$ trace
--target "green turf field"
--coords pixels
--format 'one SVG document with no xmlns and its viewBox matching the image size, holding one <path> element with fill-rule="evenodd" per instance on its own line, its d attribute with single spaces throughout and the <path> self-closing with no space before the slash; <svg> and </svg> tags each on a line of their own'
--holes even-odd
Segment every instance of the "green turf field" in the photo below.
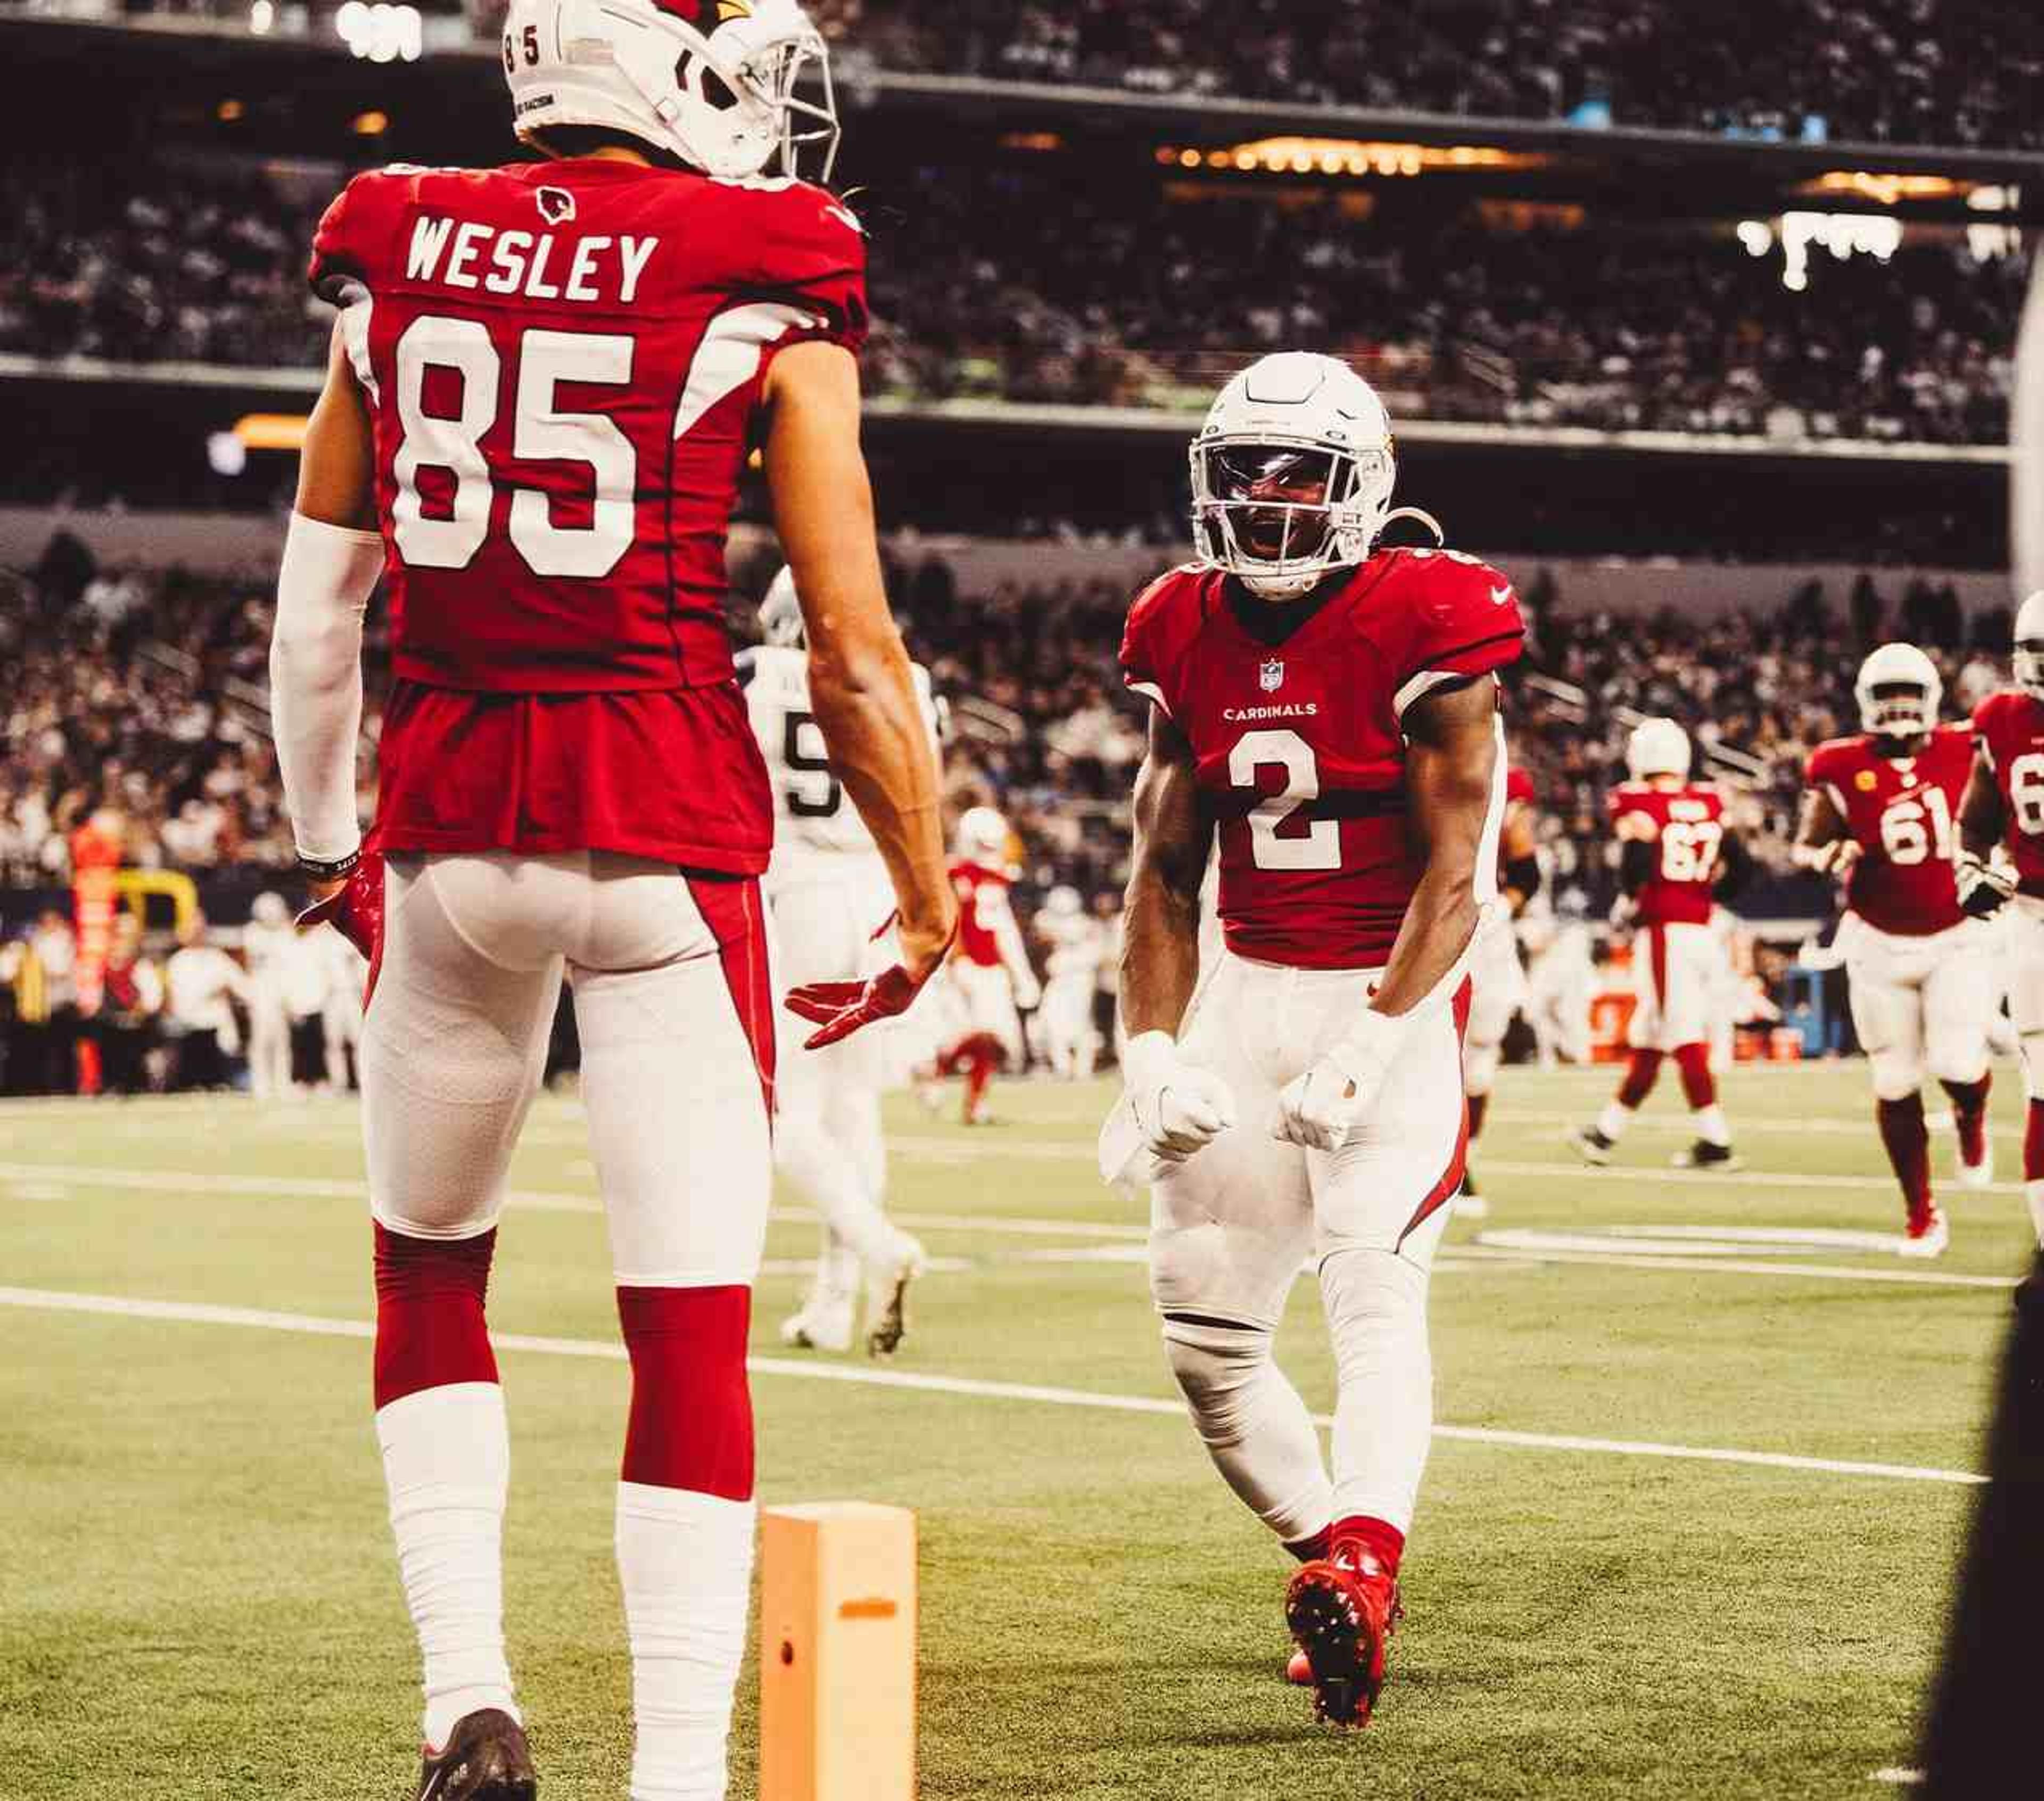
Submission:
<svg viewBox="0 0 2044 1801">
<path fill-rule="evenodd" d="M 1313 1728 L 1304 1697 L 1281 1684 L 1282 1556 L 1223 1488 L 1176 1411 L 1082 1405 L 1087 1396 L 1170 1401 L 1140 1267 L 1141 1216 L 1097 1186 L 1090 1141 L 1110 1090 L 1032 1085 L 999 1093 L 1007 1126 L 970 1134 L 897 1108 L 894 1207 L 943 1262 L 919 1289 L 912 1338 L 875 1382 L 861 1359 L 801 1358 L 775 1342 L 816 1229 L 798 1216 L 776 1223 L 757 1310 L 763 1499 L 864 1498 L 912 1506 L 922 1530 L 922 1792 L 936 1797 L 1393 1798 L 1880 1796 L 1874 1772 L 1905 1765 L 1938 1639 L 1992 1364 L 2028 1236 L 2018 1184 L 2020 1082 L 1999 1073 L 1996 1190 L 1946 1195 L 1954 1248 L 1928 1266 L 1850 1244 L 1629 1239 L 1622 1227 L 1897 1229 L 1860 1066 L 1738 1071 L 1726 1096 L 1750 1169 L 1729 1179 L 1670 1171 L 1680 1123 L 1667 1082 L 1609 1174 L 1581 1171 L 1559 1136 L 1608 1091 L 1608 1072 L 1504 1072 L 1482 1163 L 1491 1219 L 1454 1224 L 1434 1289 L 1439 1438 L 1405 1569 L 1408 1616 L 1376 1725 L 1351 1739 Z M 220 1100 L 0 1106 L 0 1797 L 370 1798 L 405 1796 L 415 1770 L 416 1661 L 389 1551 L 368 1403 L 368 1257 L 352 1107 Z M 551 1100 L 535 1112 L 500 1244 L 491 1311 L 498 1333 L 555 1341 L 501 1350 L 514 1437 L 507 1590 L 513 1657 L 548 1798 L 623 1797 L 627 1674 L 609 1540 L 624 1394 L 603 1234 L 576 1108 Z M 1311 1285 L 1302 1284 L 1280 1350 L 1316 1408 L 1333 1399 Z M 749 1683 L 736 1744 L 734 1794 L 752 1793 Z M 65 1295 L 171 1305 L 93 1311 Z"/>
</svg>

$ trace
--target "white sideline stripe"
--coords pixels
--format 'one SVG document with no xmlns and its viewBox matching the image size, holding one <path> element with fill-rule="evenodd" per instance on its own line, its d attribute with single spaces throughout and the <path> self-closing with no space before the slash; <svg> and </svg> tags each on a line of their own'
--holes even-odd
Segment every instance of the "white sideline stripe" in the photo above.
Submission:
<svg viewBox="0 0 2044 1801">
<path fill-rule="evenodd" d="M 1549 1249 L 1516 1249 L 1485 1242 L 1486 1234 L 1453 1250 L 1458 1258 L 1550 1264 L 1582 1263 L 1614 1268 L 1785 1277 L 1944 1288 L 2012 1289 L 2019 1278 L 1838 1265 Z M 239 1176 L 201 1172 L 138 1171 L 117 1166 L 0 1163 L 0 1181 L 32 1181 L 45 1185 L 40 1195 L 16 1189 L 12 1197 L 24 1200 L 63 1198 L 47 1190 L 50 1177 L 80 1186 L 186 1194 L 225 1192 L 261 1196 L 285 1195 L 367 1201 L 367 1189 L 360 1184 L 325 1178 Z M 1147 1227 L 1105 1222 L 914 1212 L 892 1215 L 897 1223 L 913 1230 L 1111 1242 L 1135 1246 L 1147 1242 Z M 555 1191 L 513 1190 L 506 1196 L 509 1204 L 519 1208 L 593 1215 L 603 1210 L 595 1197 Z M 821 1216 L 809 1209 L 785 1208 L 774 1212 L 774 1223 L 817 1223 Z M 1716 1173 L 1668 1171 L 1668 1177 L 1691 1173 L 1706 1184 L 1720 1184 L 1738 1177 Z"/>
<path fill-rule="evenodd" d="M 1877 1783 L 1897 1786 L 1913 1787 L 1923 1785 L 1927 1780 L 1925 1772 L 1920 1770 L 1905 1767 L 1889 1766 L 1872 1772 L 1868 1780 Z"/>
<path fill-rule="evenodd" d="M 1456 1255 L 1474 1258 L 1496 1258 L 1524 1263 L 1581 1264 L 1605 1268 L 1758 1276 L 1954 1288 L 2012 1290 L 2020 1278 L 1923 1270 L 1658 1254 L 1619 1255 L 1605 1252 L 1516 1248 L 1487 1244 L 1479 1241 L 1455 1246 Z"/>
<path fill-rule="evenodd" d="M 1436 1424 L 1435 1438 L 1496 1446 L 1718 1463 L 1958 1485 L 1981 1485 L 1988 1479 L 1970 1472 L 1716 1447 L 1703 1447 Z M 747 1363 L 753 1373 L 1098 1410 L 1182 1417 L 1183 1403 L 1170 1400 L 833 1364 L 770 1357 L 751 1357 Z M 374 1326 L 366 1322 L 226 1306 L 0 1286 L 0 1304 L 29 1309 L 246 1327 L 365 1340 L 374 1338 Z M 623 1346 L 611 1342 L 494 1332 L 496 1348 L 616 1361 L 625 1361 Z M 1315 1423 L 1324 1428 L 1332 1424 L 1330 1416 L 1319 1415 Z"/>
<path fill-rule="evenodd" d="M 1816 1134 L 1869 1139 L 1876 1135 L 1871 1117 L 1843 1117 L 1826 1115 L 1790 1118 L 1741 1112 L 1735 1117 L 1735 1133 L 1742 1137 L 1750 1133 L 1778 1133 L 1795 1135 Z M 1489 1123 L 1527 1127 L 1574 1127 L 1585 1123 L 1581 1112 L 1552 1111 L 1493 1106 L 1486 1116 Z M 1627 1127 L 1627 1132 L 1661 1132 L 1692 1138 L 1696 1127 L 1688 1112 L 1639 1112 Z M 1990 1136 L 2005 1142 L 2020 1142 L 2026 1134 L 2024 1125 L 2000 1125 L 1989 1121 Z M 1949 1111 L 1927 1113 L 1926 1127 L 1934 1134 L 1952 1129 Z"/>
<path fill-rule="evenodd" d="M 1485 1158 L 1477 1164 L 1481 1173 L 1665 1184 L 1687 1184 L 1718 1188 L 1731 1187 L 1855 1191 L 1869 1189 L 1892 1190 L 1896 1183 L 1892 1174 L 1837 1175 L 1758 1171 L 1749 1169 L 1735 1171 L 1681 1169 L 1666 1164 L 1592 1165 L 1581 1162 L 1495 1161 Z M 2020 1196 L 2024 1191 L 2021 1182 L 1997 1181 L 1970 1192 Z"/>
</svg>

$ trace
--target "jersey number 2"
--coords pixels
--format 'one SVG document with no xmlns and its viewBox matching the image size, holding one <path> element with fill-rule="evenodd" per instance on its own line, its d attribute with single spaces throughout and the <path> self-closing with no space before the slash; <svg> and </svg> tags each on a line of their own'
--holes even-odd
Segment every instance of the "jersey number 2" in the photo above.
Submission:
<svg viewBox="0 0 2044 1801">
<path fill-rule="evenodd" d="M 1246 733 L 1235 745 L 1229 758 L 1229 781 L 1236 789 L 1256 789 L 1258 770 L 1274 766 L 1283 771 L 1285 784 L 1281 791 L 1265 797 L 1248 812 L 1253 862 L 1258 869 L 1282 871 L 1334 870 L 1341 867 L 1340 824 L 1335 820 L 1313 820 L 1304 832 L 1280 835 L 1280 829 L 1320 795 L 1320 784 L 1315 751 L 1297 733 L 1289 730 L 1259 730 Z"/>
<path fill-rule="evenodd" d="M 486 328 L 477 321 L 427 314 L 413 321 L 395 344 L 395 399 L 403 439 L 394 458 L 393 536 L 400 555 L 410 567 L 462 569 L 471 563 L 489 535 L 494 490 L 481 440 L 498 423 L 501 361 Z M 563 410 L 555 405 L 561 383 L 624 388 L 631 380 L 635 344 L 629 336 L 528 328 L 519 339 L 510 455 L 521 460 L 579 463 L 590 471 L 594 491 L 590 524 L 571 528 L 553 524 L 548 493 L 524 486 L 512 490 L 509 536 L 528 567 L 539 576 L 598 578 L 611 574 L 631 545 L 635 529 L 636 454 L 629 440 L 615 421 L 602 414 Z M 451 372 L 459 379 L 459 411 L 450 416 L 425 409 L 426 375 L 434 368 Z M 421 470 L 443 470 L 443 505 L 429 514 L 418 480 Z"/>
</svg>

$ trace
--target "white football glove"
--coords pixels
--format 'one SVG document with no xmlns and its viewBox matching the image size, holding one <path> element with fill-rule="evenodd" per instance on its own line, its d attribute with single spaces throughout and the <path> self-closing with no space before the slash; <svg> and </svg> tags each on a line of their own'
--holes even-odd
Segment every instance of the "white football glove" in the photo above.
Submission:
<svg viewBox="0 0 2044 1801">
<path fill-rule="evenodd" d="M 1329 1049 L 1308 1070 L 1282 1089 L 1270 1132 L 1273 1139 L 1325 1151 L 1339 1150 L 1358 1118 L 1374 1102 L 1393 1065 L 1405 1021 L 1374 1011 L 1366 1012 L 1352 1035 Z"/>
<path fill-rule="evenodd" d="M 1972 854 L 1962 852 L 1954 862 L 1958 898 L 1963 911 L 1972 917 L 1982 918 L 1994 915 L 2015 894 L 2016 884 L 2006 871 Z"/>
<path fill-rule="evenodd" d="M 1228 1085 L 1217 1075 L 1183 1061 L 1175 1041 L 1166 1032 L 1152 1031 L 1130 1039 L 1123 1055 L 1125 1096 L 1144 1150 L 1162 1164 L 1177 1164 L 1194 1155 L 1235 1123 L 1235 1103 Z"/>
<path fill-rule="evenodd" d="M 1862 854 L 1862 847 L 1853 837 L 1840 836 L 1820 845 L 1791 847 L 1791 861 L 1794 865 L 1843 881 L 1848 878 Z"/>
</svg>

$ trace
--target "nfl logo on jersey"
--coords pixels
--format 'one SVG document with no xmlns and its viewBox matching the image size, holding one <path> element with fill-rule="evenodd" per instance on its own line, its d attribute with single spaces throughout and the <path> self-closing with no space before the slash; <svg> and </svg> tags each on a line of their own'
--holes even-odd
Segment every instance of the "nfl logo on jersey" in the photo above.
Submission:
<svg viewBox="0 0 2044 1801">
<path fill-rule="evenodd" d="M 1261 664 L 1259 670 L 1259 680 L 1262 690 L 1266 693 L 1274 693 L 1281 687 L 1285 679 L 1285 665 L 1281 659 L 1273 659 Z"/>
</svg>

